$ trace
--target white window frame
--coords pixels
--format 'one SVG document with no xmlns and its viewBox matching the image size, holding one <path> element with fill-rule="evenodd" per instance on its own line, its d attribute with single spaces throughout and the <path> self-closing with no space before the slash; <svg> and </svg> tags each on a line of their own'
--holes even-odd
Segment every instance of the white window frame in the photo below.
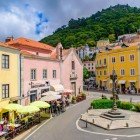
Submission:
<svg viewBox="0 0 140 140">
<path fill-rule="evenodd" d="M 135 61 L 135 56 L 136 55 L 132 54 L 130 54 L 129 57 L 130 61 L 133 61 Z M 132 60 L 131 60 L 131 56 L 133 55 L 134 57 L 134 59 Z"/>
<path fill-rule="evenodd" d="M 135 69 L 133 68 L 130 69 L 130 74 L 131 76 L 135 76 Z"/>
<path fill-rule="evenodd" d="M 47 69 L 43 69 L 43 79 L 47 79 Z"/>
<path fill-rule="evenodd" d="M 123 76 L 125 75 L 125 70 L 123 69 L 120 70 L 120 75 Z"/>
<path fill-rule="evenodd" d="M 57 75 L 56 72 L 57 74 L 56 70 L 53 70 L 53 79 L 55 79 Z"/>
<path fill-rule="evenodd" d="M 124 56 L 120 56 L 120 62 L 126 62 L 125 61 L 125 57 Z M 121 59 L 122 58 L 124 59 Z M 122 60 L 123 60 L 124 61 L 122 61 Z"/>
<path fill-rule="evenodd" d="M 36 80 L 37 76 L 37 70 L 35 69 L 31 69 L 30 76 L 31 81 L 32 80 Z"/>
<path fill-rule="evenodd" d="M 116 58 L 114 57 L 113 56 L 111 60 L 113 64 L 114 63 L 116 62 Z"/>
</svg>

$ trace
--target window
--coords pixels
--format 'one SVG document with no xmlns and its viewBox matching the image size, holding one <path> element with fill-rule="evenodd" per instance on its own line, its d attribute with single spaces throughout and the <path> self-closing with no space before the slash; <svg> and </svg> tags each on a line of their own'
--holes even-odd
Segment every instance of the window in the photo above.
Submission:
<svg viewBox="0 0 140 140">
<path fill-rule="evenodd" d="M 75 63 L 76 62 L 72 61 L 72 70 L 75 70 Z"/>
<path fill-rule="evenodd" d="M 9 55 L 6 55 L 2 54 L 2 68 L 9 69 Z"/>
<path fill-rule="evenodd" d="M 120 59 L 121 62 L 124 62 L 124 56 L 121 56 Z"/>
<path fill-rule="evenodd" d="M 97 64 L 98 66 L 98 62 L 97 60 Z"/>
<path fill-rule="evenodd" d="M 134 55 L 130 55 L 130 61 L 134 61 Z"/>
<path fill-rule="evenodd" d="M 116 62 L 115 61 L 115 57 L 112 57 L 112 63 Z"/>
<path fill-rule="evenodd" d="M 31 69 L 31 80 L 36 80 L 36 69 Z"/>
<path fill-rule="evenodd" d="M 43 79 L 46 79 L 47 77 L 47 69 L 43 69 Z"/>
<path fill-rule="evenodd" d="M 86 66 L 86 64 L 83 65 Z"/>
<path fill-rule="evenodd" d="M 100 71 L 100 75 L 102 75 L 102 71 Z"/>
<path fill-rule="evenodd" d="M 106 65 L 106 59 L 104 59 L 104 65 Z"/>
<path fill-rule="evenodd" d="M 92 68 L 93 70 L 93 67 Z"/>
<path fill-rule="evenodd" d="M 53 78 L 56 78 L 56 70 L 53 70 Z"/>
<path fill-rule="evenodd" d="M 96 73 L 98 76 L 98 71 Z"/>
<path fill-rule="evenodd" d="M 9 98 L 9 84 L 3 84 L 2 87 L 2 98 L 4 99 L 5 98 Z"/>
<path fill-rule="evenodd" d="M 90 66 L 90 64 L 87 65 Z"/>
<path fill-rule="evenodd" d="M 100 63 L 101 65 L 101 61 L 100 59 Z"/>
<path fill-rule="evenodd" d="M 92 67 L 94 65 L 92 62 Z"/>
<path fill-rule="evenodd" d="M 106 75 L 106 70 L 104 70 L 104 75 Z"/>
<path fill-rule="evenodd" d="M 123 69 L 121 69 L 121 75 L 125 75 L 125 70 Z"/>
<path fill-rule="evenodd" d="M 131 69 L 130 71 L 130 75 L 135 75 L 135 69 Z"/>
</svg>

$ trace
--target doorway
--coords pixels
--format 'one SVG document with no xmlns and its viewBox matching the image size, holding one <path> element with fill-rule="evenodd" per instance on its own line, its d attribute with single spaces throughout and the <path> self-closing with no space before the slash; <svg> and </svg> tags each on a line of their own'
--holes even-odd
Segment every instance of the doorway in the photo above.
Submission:
<svg viewBox="0 0 140 140">
<path fill-rule="evenodd" d="M 71 89 L 72 89 L 75 96 L 76 96 L 76 82 L 71 82 Z"/>
</svg>

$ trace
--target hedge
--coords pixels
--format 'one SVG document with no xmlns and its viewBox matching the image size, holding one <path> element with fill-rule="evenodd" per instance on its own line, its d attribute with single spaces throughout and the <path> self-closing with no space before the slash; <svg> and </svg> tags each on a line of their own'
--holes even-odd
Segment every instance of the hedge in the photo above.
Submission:
<svg viewBox="0 0 140 140">
<path fill-rule="evenodd" d="M 91 106 L 95 109 L 108 109 L 113 107 L 113 100 L 105 99 L 96 99 L 98 100 L 94 100 L 91 102 Z M 132 110 L 134 106 L 135 105 L 129 102 L 117 101 L 117 107 L 121 109 L 130 110 Z M 140 104 L 135 106 L 138 108 L 136 109 L 140 111 Z"/>
<path fill-rule="evenodd" d="M 134 109 L 133 110 L 137 112 L 140 112 L 140 103 L 136 103 L 135 105 L 134 103 Z"/>
<path fill-rule="evenodd" d="M 98 100 L 93 100 L 91 104 L 91 106 L 95 109 L 104 109 L 111 108 L 113 105 L 113 101 L 108 99 L 96 99 Z"/>
</svg>

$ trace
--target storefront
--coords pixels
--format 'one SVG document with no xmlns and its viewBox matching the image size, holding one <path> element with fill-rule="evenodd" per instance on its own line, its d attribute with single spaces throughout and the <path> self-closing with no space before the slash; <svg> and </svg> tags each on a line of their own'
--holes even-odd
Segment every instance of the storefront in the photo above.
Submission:
<svg viewBox="0 0 140 140">
<path fill-rule="evenodd" d="M 126 80 L 119 80 L 118 83 L 120 90 L 121 93 L 125 93 L 126 85 Z"/>
</svg>

